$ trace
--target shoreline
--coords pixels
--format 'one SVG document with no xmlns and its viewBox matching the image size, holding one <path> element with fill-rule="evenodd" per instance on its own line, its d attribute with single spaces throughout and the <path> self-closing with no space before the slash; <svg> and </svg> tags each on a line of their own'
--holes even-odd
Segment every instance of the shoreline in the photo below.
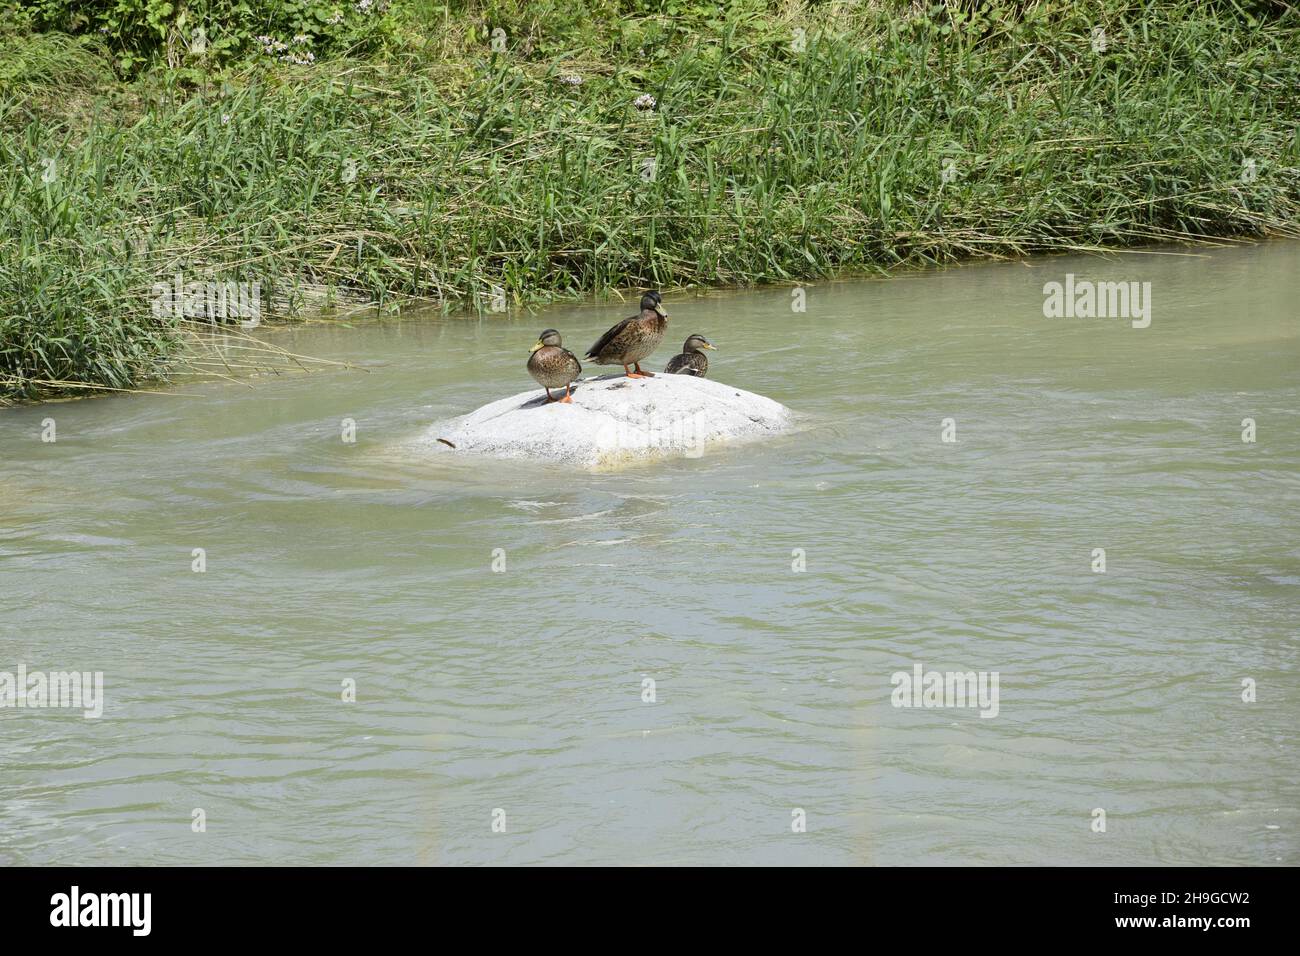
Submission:
<svg viewBox="0 0 1300 956">
<path fill-rule="evenodd" d="M 271 316 L 250 333 L 240 328 L 237 321 L 217 327 L 204 322 L 193 323 L 195 335 L 224 339 L 227 349 L 232 338 L 249 343 L 248 348 L 277 355 L 277 360 L 246 367 L 239 377 L 185 367 L 176 376 L 155 379 L 136 388 L 117 389 L 85 384 L 26 400 L 0 396 L 0 411 L 122 395 L 160 395 L 195 398 L 177 389 L 183 386 L 225 381 L 248 385 L 251 378 L 293 372 L 308 373 L 341 366 L 353 371 L 371 371 L 360 359 L 358 364 L 291 352 L 275 341 L 280 335 L 314 327 L 365 327 L 373 323 L 421 321 L 473 322 L 485 319 L 516 323 L 537 318 L 551 308 L 608 310 L 625 307 L 637 289 L 611 289 L 554 297 L 546 301 L 511 308 L 501 314 L 465 306 L 444 310 L 436 300 L 413 300 L 392 311 L 374 304 L 356 305 L 345 314 L 336 316 L 323 311 L 309 312 L 291 317 Z M 1168 256 L 1198 258 L 1201 250 L 1243 250 L 1274 243 L 1300 242 L 1300 238 L 1287 235 L 1222 240 L 1209 238 L 1199 242 L 1182 244 L 1165 243 L 1142 247 L 1088 249 L 1005 258 L 970 258 L 934 265 L 908 265 L 882 271 L 843 273 L 819 279 L 742 285 L 701 285 L 666 288 L 665 294 L 672 298 L 713 299 L 781 289 L 824 288 L 844 283 L 893 282 L 927 278 L 938 272 L 1003 265 L 1033 268 L 1059 258 L 1086 257 L 1110 262 L 1125 256 Z M 212 353 L 196 350 L 193 356 L 211 361 Z"/>
</svg>

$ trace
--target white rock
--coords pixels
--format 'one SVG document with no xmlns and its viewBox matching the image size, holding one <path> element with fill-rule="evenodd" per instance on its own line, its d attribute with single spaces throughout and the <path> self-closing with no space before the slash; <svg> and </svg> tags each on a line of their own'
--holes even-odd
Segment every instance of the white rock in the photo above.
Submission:
<svg viewBox="0 0 1300 956">
<path fill-rule="evenodd" d="M 758 440 L 781 433 L 794 424 L 790 409 L 765 397 L 715 381 L 682 375 L 660 375 L 646 379 L 631 379 L 619 373 L 575 382 L 571 403 L 547 403 L 540 387 L 491 403 L 468 414 L 430 427 L 426 441 L 452 444 L 456 453 L 476 453 L 498 457 L 536 460 L 595 469 L 615 468 L 634 462 L 667 457 L 699 457 L 710 445 Z"/>
</svg>

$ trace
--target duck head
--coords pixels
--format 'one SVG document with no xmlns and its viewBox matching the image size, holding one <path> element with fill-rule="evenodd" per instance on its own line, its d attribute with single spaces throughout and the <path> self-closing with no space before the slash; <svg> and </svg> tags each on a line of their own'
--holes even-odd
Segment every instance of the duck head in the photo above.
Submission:
<svg viewBox="0 0 1300 956">
<path fill-rule="evenodd" d="M 540 333 L 538 340 L 530 350 L 530 354 L 535 352 L 546 346 L 561 347 L 562 343 L 560 334 L 554 329 L 547 329 Z"/>
<path fill-rule="evenodd" d="M 701 350 L 716 350 L 716 347 L 710 343 L 701 335 L 695 333 L 688 337 L 683 346 L 683 353 L 697 352 Z"/>
<path fill-rule="evenodd" d="M 667 314 L 662 307 L 660 294 L 654 290 L 645 294 L 641 299 L 640 306 L 642 313 L 649 312 L 653 312 L 662 317 L 667 318 Z"/>
</svg>

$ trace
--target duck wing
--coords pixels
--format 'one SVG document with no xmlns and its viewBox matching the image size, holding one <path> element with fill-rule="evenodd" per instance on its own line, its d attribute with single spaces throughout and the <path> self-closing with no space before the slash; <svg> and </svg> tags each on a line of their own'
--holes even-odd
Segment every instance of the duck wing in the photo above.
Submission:
<svg viewBox="0 0 1300 956">
<path fill-rule="evenodd" d="M 574 378 L 582 373 L 582 367 L 576 356 L 572 352 L 567 349 L 562 349 L 566 361 L 572 363 Z"/>
<path fill-rule="evenodd" d="M 698 377 L 704 377 L 707 370 L 707 359 L 699 353 L 681 353 L 671 359 L 664 369 L 664 374 L 680 374 Z"/>
<path fill-rule="evenodd" d="M 616 337 L 626 329 L 630 323 L 636 320 L 638 316 L 632 316 L 621 321 L 612 327 L 592 345 L 584 357 L 590 359 L 598 359 L 600 353 L 614 341 Z"/>
</svg>

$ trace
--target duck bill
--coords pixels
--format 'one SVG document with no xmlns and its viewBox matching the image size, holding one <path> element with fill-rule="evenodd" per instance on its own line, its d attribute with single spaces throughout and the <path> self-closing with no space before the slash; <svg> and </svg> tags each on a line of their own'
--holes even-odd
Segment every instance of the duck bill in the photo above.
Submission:
<svg viewBox="0 0 1300 956">
<path fill-rule="evenodd" d="M 701 346 L 707 350 L 717 350 L 716 346 L 706 343 Z"/>
<path fill-rule="evenodd" d="M 656 304 L 655 311 L 662 317 L 667 319 L 668 315 L 664 310 L 661 304 Z"/>
<path fill-rule="evenodd" d="M 544 347 L 544 343 L 539 340 L 530 350 L 530 354 L 534 353 Z"/>
</svg>

